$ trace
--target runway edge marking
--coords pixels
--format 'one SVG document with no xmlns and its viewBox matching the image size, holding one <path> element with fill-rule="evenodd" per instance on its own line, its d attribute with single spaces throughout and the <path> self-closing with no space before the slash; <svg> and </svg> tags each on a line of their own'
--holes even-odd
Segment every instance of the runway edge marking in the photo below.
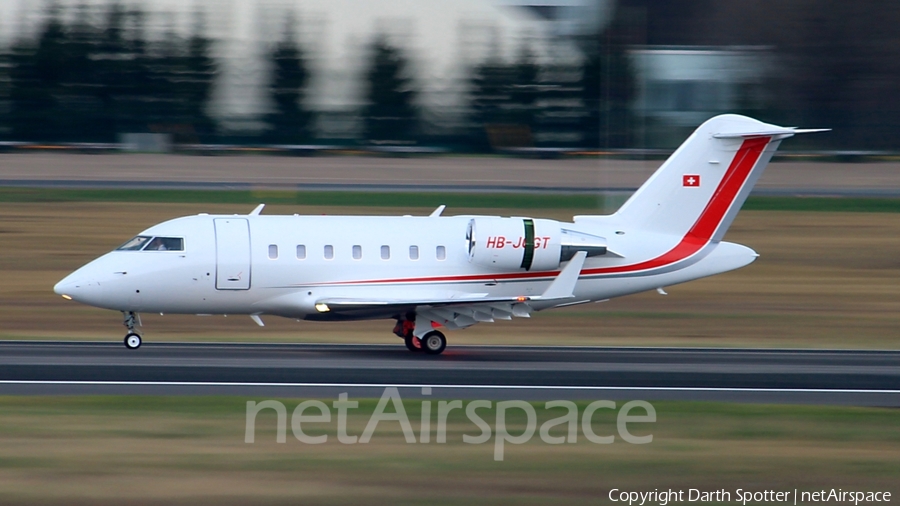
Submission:
<svg viewBox="0 0 900 506">
<path fill-rule="evenodd" d="M 856 389 L 752 388 L 706 387 L 648 387 L 626 386 L 586 386 L 564 385 L 559 386 L 541 385 L 488 385 L 370 383 L 298 383 L 234 382 L 125 381 L 80 381 L 58 380 L 0 380 L 0 385 L 44 385 L 75 386 L 196 386 L 225 387 L 290 387 L 351 388 L 444 388 L 467 389 L 557 390 L 667 391 L 726 392 L 793 393 L 847 393 L 870 394 L 900 394 L 900 390 Z"/>
</svg>

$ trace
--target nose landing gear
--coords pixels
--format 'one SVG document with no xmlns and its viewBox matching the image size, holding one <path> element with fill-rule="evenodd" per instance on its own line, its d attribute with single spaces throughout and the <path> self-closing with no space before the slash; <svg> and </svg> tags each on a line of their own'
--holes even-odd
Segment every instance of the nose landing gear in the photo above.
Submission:
<svg viewBox="0 0 900 506">
<path fill-rule="evenodd" d="M 139 348 L 142 343 L 142 337 L 135 331 L 135 327 L 141 325 L 140 318 L 136 313 L 130 311 L 125 313 L 123 310 L 123 316 L 124 320 L 123 324 L 128 330 L 128 334 L 125 336 L 124 341 L 126 348 L 134 350 Z"/>
<path fill-rule="evenodd" d="M 141 336 L 135 333 L 130 333 L 125 336 L 124 342 L 125 346 L 129 349 L 135 349 L 139 348 L 142 342 Z"/>
</svg>

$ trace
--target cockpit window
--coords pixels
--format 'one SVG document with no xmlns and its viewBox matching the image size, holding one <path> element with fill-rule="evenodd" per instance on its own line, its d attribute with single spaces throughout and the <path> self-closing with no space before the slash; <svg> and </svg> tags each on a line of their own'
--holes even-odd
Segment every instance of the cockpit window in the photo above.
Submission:
<svg viewBox="0 0 900 506">
<path fill-rule="evenodd" d="M 137 236 L 116 249 L 119 250 L 136 251 L 140 250 L 147 251 L 184 251 L 183 238 Z"/>
<path fill-rule="evenodd" d="M 154 237 L 142 251 L 183 251 L 183 238 Z"/>
<path fill-rule="evenodd" d="M 117 250 L 130 250 L 134 251 L 139 250 L 151 239 L 151 237 L 145 236 L 136 236 L 119 247 L 118 246 Z"/>
</svg>

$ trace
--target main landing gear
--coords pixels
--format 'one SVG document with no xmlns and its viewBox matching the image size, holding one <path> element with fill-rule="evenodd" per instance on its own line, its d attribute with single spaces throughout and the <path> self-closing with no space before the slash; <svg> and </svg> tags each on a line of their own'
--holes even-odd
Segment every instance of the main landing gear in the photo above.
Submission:
<svg viewBox="0 0 900 506">
<path fill-rule="evenodd" d="M 405 344 L 409 351 L 414 352 L 424 351 L 428 355 L 437 355 L 442 353 L 446 347 L 447 341 L 445 335 L 439 331 L 435 330 L 430 331 L 419 337 L 415 336 L 415 313 L 406 314 L 406 319 L 399 320 L 394 328 L 395 335 L 404 339 Z"/>
<path fill-rule="evenodd" d="M 126 348 L 134 350 L 139 348 L 142 343 L 142 337 L 135 331 L 135 327 L 140 325 L 140 318 L 133 312 L 123 312 L 124 321 L 123 324 L 128 330 L 128 334 L 125 336 L 124 341 Z"/>
<path fill-rule="evenodd" d="M 417 337 L 410 333 L 404 337 L 405 344 L 409 351 L 413 352 L 417 352 L 422 351 L 422 341 Z"/>
<path fill-rule="evenodd" d="M 432 330 L 424 335 L 421 340 L 421 345 L 426 354 L 437 355 L 442 353 L 446 347 L 446 338 L 443 333 L 436 330 Z"/>
<path fill-rule="evenodd" d="M 437 355 L 442 353 L 446 347 L 446 338 L 443 333 L 434 330 L 427 333 L 421 338 L 416 337 L 411 333 L 405 336 L 404 339 L 406 346 L 411 352 L 419 352 L 423 351 L 427 354 L 433 355 Z"/>
</svg>

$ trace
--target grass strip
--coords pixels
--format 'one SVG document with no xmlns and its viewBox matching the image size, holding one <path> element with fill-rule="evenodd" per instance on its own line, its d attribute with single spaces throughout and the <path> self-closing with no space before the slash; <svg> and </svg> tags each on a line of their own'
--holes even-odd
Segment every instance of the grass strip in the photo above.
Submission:
<svg viewBox="0 0 900 506">
<path fill-rule="evenodd" d="M 749 210 L 772 211 L 815 211 L 838 212 L 863 212 L 896 213 L 900 212 L 900 199 L 853 197 L 750 197 L 742 208 Z"/>
<path fill-rule="evenodd" d="M 558 442 L 545 442 L 538 430 L 520 444 L 505 443 L 503 461 L 494 460 L 498 431 L 497 402 L 477 410 L 490 438 L 478 445 L 464 442 L 482 432 L 462 407 L 452 409 L 446 419 L 446 442 L 437 442 L 438 399 L 405 399 L 401 402 L 416 442 L 408 442 L 398 421 L 381 421 L 368 443 L 343 444 L 338 441 L 336 398 L 324 398 L 325 408 L 332 415 L 329 421 L 303 421 L 304 435 L 328 437 L 322 444 L 301 443 L 293 433 L 294 410 L 303 399 L 280 399 L 287 420 L 280 430 L 275 409 L 267 408 L 255 417 L 254 443 L 246 443 L 246 401 L 262 402 L 267 397 L 169 396 L 0 396 L 0 495 L 6 504 L 298 504 L 310 502 L 318 504 L 607 504 L 610 490 L 725 489 L 733 494 L 725 504 L 735 504 L 735 490 L 817 490 L 834 488 L 897 491 L 899 435 L 897 409 L 652 401 L 656 422 L 628 424 L 632 435 L 654 435 L 650 444 L 629 444 L 622 439 L 616 414 L 625 401 L 593 412 L 587 423 L 597 436 L 615 435 L 612 444 L 588 442 L 581 415 L 571 442 L 565 440 L 568 424 L 556 424 L 546 432 Z M 362 399 L 346 413 L 346 434 L 362 435 L 377 405 L 374 399 Z M 523 408 L 509 408 L 504 419 L 508 435 L 525 435 L 527 420 Z M 566 408 L 547 408 L 543 402 L 532 402 L 538 427 L 568 412 Z M 577 415 L 585 413 L 588 401 L 578 401 Z M 422 441 L 423 426 L 428 428 L 427 442 Z M 286 436 L 283 443 L 276 442 L 280 431 Z M 395 406 L 389 403 L 386 412 L 395 413 Z M 640 407 L 632 415 L 645 413 Z"/>
<path fill-rule="evenodd" d="M 453 207 L 520 208 L 594 208 L 603 203 L 603 196 L 590 195 L 493 193 L 379 192 L 347 192 L 313 191 L 309 192 L 264 190 L 159 190 L 55 189 L 33 188 L 0 188 L 0 202 L 132 202 L 179 203 L 254 204 L 258 203 L 366 207 L 436 207 L 443 204 Z"/>
</svg>

